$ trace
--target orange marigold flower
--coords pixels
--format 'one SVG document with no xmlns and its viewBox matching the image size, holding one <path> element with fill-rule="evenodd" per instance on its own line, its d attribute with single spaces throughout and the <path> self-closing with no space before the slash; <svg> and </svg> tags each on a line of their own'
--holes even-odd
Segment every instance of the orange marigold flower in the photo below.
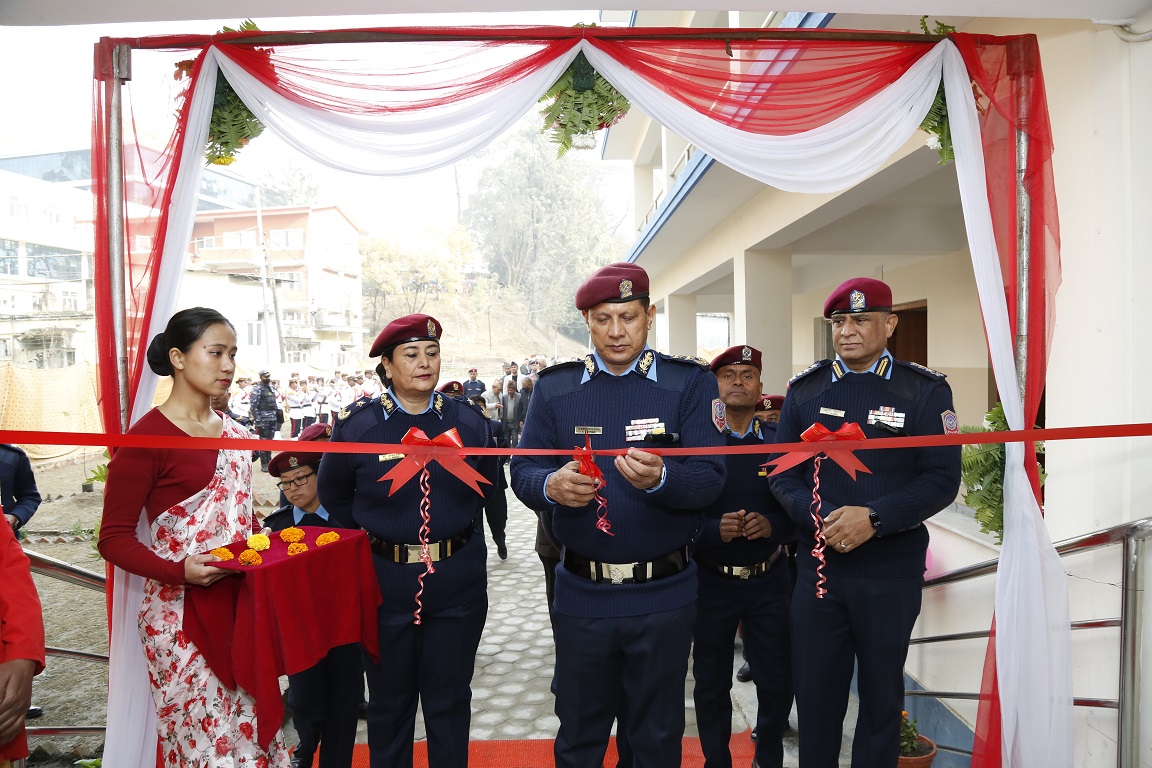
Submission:
<svg viewBox="0 0 1152 768">
<path fill-rule="evenodd" d="M 316 546 L 323 546 L 334 542 L 340 539 L 340 535 L 335 531 L 329 531 L 317 537 L 316 542 Z"/>
<path fill-rule="evenodd" d="M 252 549 L 245 549 L 240 555 L 238 559 L 240 564 L 245 565 L 258 565 L 262 563 L 262 558 L 259 553 Z"/>
<path fill-rule="evenodd" d="M 234 559 L 233 553 L 226 547 L 219 547 L 209 552 L 220 561 L 226 561 Z"/>
<path fill-rule="evenodd" d="M 302 542 L 294 542 L 288 545 L 287 552 L 289 556 L 295 555 L 307 551 L 308 545 Z"/>
<path fill-rule="evenodd" d="M 293 526 L 280 531 L 279 536 L 283 542 L 291 544 L 303 540 L 305 536 L 305 532 L 300 528 Z"/>
<path fill-rule="evenodd" d="M 270 541 L 267 535 L 263 534 L 254 534 L 247 539 L 247 546 L 251 549 L 257 551 L 263 551 L 269 549 L 270 545 Z"/>
</svg>

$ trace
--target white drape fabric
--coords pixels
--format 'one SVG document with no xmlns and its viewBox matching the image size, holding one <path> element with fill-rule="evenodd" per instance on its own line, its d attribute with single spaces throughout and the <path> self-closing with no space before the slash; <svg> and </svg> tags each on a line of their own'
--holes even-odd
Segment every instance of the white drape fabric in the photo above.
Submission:
<svg viewBox="0 0 1152 768">
<path fill-rule="evenodd" d="M 246 72 L 224 52 L 211 47 L 196 86 L 187 146 L 204 146 L 217 65 L 247 105 L 270 130 L 314 160 L 342 170 L 379 175 L 408 175 L 450 164 L 487 145 L 534 105 L 581 49 L 595 67 L 642 111 L 722 162 L 769 185 L 794 192 L 831 192 L 848 188 L 868 178 L 913 135 L 933 101 L 942 76 L 945 83 L 965 221 L 996 380 L 1011 428 L 1023 427 L 1007 313 L 989 206 L 979 125 L 971 85 L 962 58 L 950 40 L 941 41 L 899 79 L 845 115 L 817 128 L 788 136 L 754 135 L 719 123 L 667 95 L 586 39 L 542 68 L 502 88 L 423 113 L 353 114 L 328 112 L 284 97 Z M 1049 539 L 1024 471 L 1022 446 L 1009 443 L 1005 490 L 1006 531 L 997 586 L 997 652 L 1004 731 L 1004 765 L 1016 768 L 1071 767 L 1072 740 L 1070 640 L 1066 577 Z M 170 314 L 199 184 L 199 155 L 189 151 L 180 170 L 164 256 L 166 272 L 160 286 L 173 291 L 164 304 L 159 298 L 153 315 L 154 334 Z M 146 370 L 132 417 L 137 420 L 151 399 L 154 381 Z"/>
<path fill-rule="evenodd" d="M 1071 679 L 1071 636 L 1066 573 L 1051 541 L 1026 474 L 1022 443 L 1007 443 L 1004 488 L 1004 535 L 996 588 L 996 658 L 1003 731 L 1003 765 L 1015 768 L 1072 768 L 1073 730 Z M 971 84 L 960 54 L 949 42 L 944 67 L 944 81 L 966 228 L 995 378 L 1010 430 L 1023 429 L 1023 405 L 1017 384 L 1011 330 L 991 221 L 978 119 Z"/>
</svg>

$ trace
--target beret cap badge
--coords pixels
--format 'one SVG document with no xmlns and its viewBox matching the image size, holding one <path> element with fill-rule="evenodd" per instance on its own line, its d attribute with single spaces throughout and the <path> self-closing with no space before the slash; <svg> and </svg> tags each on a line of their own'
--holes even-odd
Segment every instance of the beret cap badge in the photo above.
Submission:
<svg viewBox="0 0 1152 768">
<path fill-rule="evenodd" d="M 437 334 L 436 331 L 436 325 L 434 320 L 430 319 L 427 322 L 427 328 L 429 337 L 435 338 Z"/>
<path fill-rule="evenodd" d="M 624 279 L 619 283 L 620 298 L 627 298 L 632 296 L 633 288 L 632 280 Z"/>
<path fill-rule="evenodd" d="M 290 467 L 295 468 L 299 466 L 299 459 L 295 456 L 291 456 L 288 461 Z"/>
<path fill-rule="evenodd" d="M 860 290 L 853 290 L 850 295 L 850 305 L 853 310 L 862 310 L 866 305 L 865 296 Z"/>
<path fill-rule="evenodd" d="M 752 357 L 752 351 L 750 347 L 744 346 L 741 352 L 741 359 L 746 362 L 751 361 Z"/>
</svg>

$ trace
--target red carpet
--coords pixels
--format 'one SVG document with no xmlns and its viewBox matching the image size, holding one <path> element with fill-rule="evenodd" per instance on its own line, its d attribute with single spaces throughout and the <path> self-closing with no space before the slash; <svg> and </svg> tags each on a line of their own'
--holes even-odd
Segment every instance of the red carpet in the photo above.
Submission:
<svg viewBox="0 0 1152 768">
<path fill-rule="evenodd" d="M 474 741 L 470 743 L 469 768 L 542 768 L 553 764 L 552 740 L 547 740 Z M 731 748 L 734 765 L 749 765 L 754 757 L 754 745 L 750 738 L 750 730 L 732 735 Z M 702 768 L 704 762 L 698 738 L 687 736 L 684 740 L 682 768 Z M 358 743 L 351 768 L 368 768 L 368 746 Z M 415 747 L 414 768 L 428 768 L 426 742 L 416 742 Z M 615 739 L 610 742 L 605 762 L 606 766 L 614 766 L 616 757 Z"/>
</svg>

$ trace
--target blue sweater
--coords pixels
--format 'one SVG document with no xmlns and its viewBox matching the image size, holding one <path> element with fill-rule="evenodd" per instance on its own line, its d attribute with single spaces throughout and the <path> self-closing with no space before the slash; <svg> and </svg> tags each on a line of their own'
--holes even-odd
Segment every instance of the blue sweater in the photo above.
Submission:
<svg viewBox="0 0 1152 768">
<path fill-rule="evenodd" d="M 417 544 L 422 521 L 420 505 L 423 496 L 418 473 L 390 497 L 392 482 L 378 480 L 402 460 L 399 454 L 359 454 L 325 453 L 318 476 L 318 495 L 324 508 L 337 519 L 352 521 L 372 535 L 393 543 Z M 343 410 L 335 422 L 331 442 L 399 443 L 411 426 L 419 427 L 431 439 L 455 426 L 465 447 L 488 447 L 489 439 L 487 420 L 472 407 L 437 393 L 432 397 L 432 409 L 415 415 L 404 412 L 386 392 L 380 398 L 360 400 Z M 425 578 L 422 602 L 426 613 L 484 598 L 486 587 L 486 552 L 483 536 L 473 535 L 466 545 L 447 559 L 433 563 L 436 571 Z M 443 540 L 473 528 L 485 499 L 437 462 L 430 463 L 431 510 L 429 541 Z M 422 563 L 395 564 L 378 557 L 374 559 L 384 601 L 380 610 L 391 613 L 411 613 L 415 608 L 414 597 L 418 589 L 417 578 L 426 569 Z M 495 457 L 471 457 L 466 462 L 491 481 L 496 482 L 497 463 Z M 480 485 L 486 494 L 494 486 Z M 392 411 L 386 419 L 385 404 Z"/>
<path fill-rule="evenodd" d="M 626 441 L 626 428 L 638 420 L 654 419 L 681 440 L 665 447 L 709 447 L 723 445 L 723 438 L 712 419 L 713 401 L 719 402 L 715 378 L 699 363 L 645 351 L 637 361 L 650 364 L 619 377 L 598 369 L 592 354 L 584 362 L 557 365 L 542 371 L 530 403 L 519 448 L 564 449 L 584 446 L 583 426 L 603 431 L 591 435 L 592 449 L 644 448 L 651 444 Z M 606 501 L 612 536 L 596 529 L 597 503 L 578 508 L 552 504 L 543 493 L 547 477 L 571 460 L 571 456 L 514 456 L 511 463 L 512 487 L 519 500 L 540 513 L 553 538 L 574 553 L 591 560 L 618 564 L 654 560 L 689 545 L 697 533 L 701 510 L 715 499 L 724 484 L 725 472 L 722 457 L 707 455 L 665 457 L 664 484 L 651 493 L 634 488 L 615 468 L 611 457 L 595 458 L 607 481 L 600 491 Z M 556 573 L 555 610 L 568 615 L 584 617 L 619 617 L 671 610 L 692 603 L 696 596 L 695 564 L 675 575 L 643 584 L 597 584 L 559 567 Z M 586 370 L 592 375 L 582 383 Z"/>
<path fill-rule="evenodd" d="M 877 512 L 881 523 L 879 534 L 852 551 L 842 554 L 829 545 L 825 550 L 828 574 L 875 577 L 917 577 L 923 574 L 929 535 L 922 522 L 955 501 L 960 481 L 960 446 L 924 448 L 866 450 L 855 453 L 871 473 L 858 473 L 855 482 L 834 462 L 824 459 L 820 468 L 821 517 L 842 506 L 867 506 Z M 830 362 L 825 359 L 791 381 L 777 431 L 777 442 L 799 442 L 801 433 L 817 421 L 833 431 L 850 422 L 859 424 L 868 439 L 894 436 L 869 423 L 869 412 L 891 407 L 887 412 L 900 430 L 910 436 L 944 434 L 944 422 L 954 411 L 951 391 L 942 374 L 898 360 L 891 368 L 891 379 L 870 373 L 846 375 L 834 382 Z M 795 521 L 799 530 L 797 566 L 814 571 L 818 562 L 810 555 L 815 542 L 815 527 L 808 512 L 812 496 L 814 459 L 771 478 L 771 488 Z"/>
<path fill-rule="evenodd" d="M 723 565 L 744 566 L 764 562 L 782 545 L 796 540 L 795 527 L 789 515 L 771 493 L 761 465 L 769 459 L 768 451 L 775 438 L 776 424 L 763 422 L 754 417 L 748 434 L 738 438 L 729 431 L 726 435 L 726 444 L 730 446 L 763 445 L 766 449 L 764 454 L 730 454 L 725 456 L 727 476 L 722 493 L 704 512 L 705 517 L 702 531 L 696 545 L 696 551 Z M 762 514 L 771 524 L 772 534 L 769 538 L 747 539 L 741 536 L 725 544 L 720 535 L 720 521 L 723 514 L 740 510 Z"/>
</svg>

